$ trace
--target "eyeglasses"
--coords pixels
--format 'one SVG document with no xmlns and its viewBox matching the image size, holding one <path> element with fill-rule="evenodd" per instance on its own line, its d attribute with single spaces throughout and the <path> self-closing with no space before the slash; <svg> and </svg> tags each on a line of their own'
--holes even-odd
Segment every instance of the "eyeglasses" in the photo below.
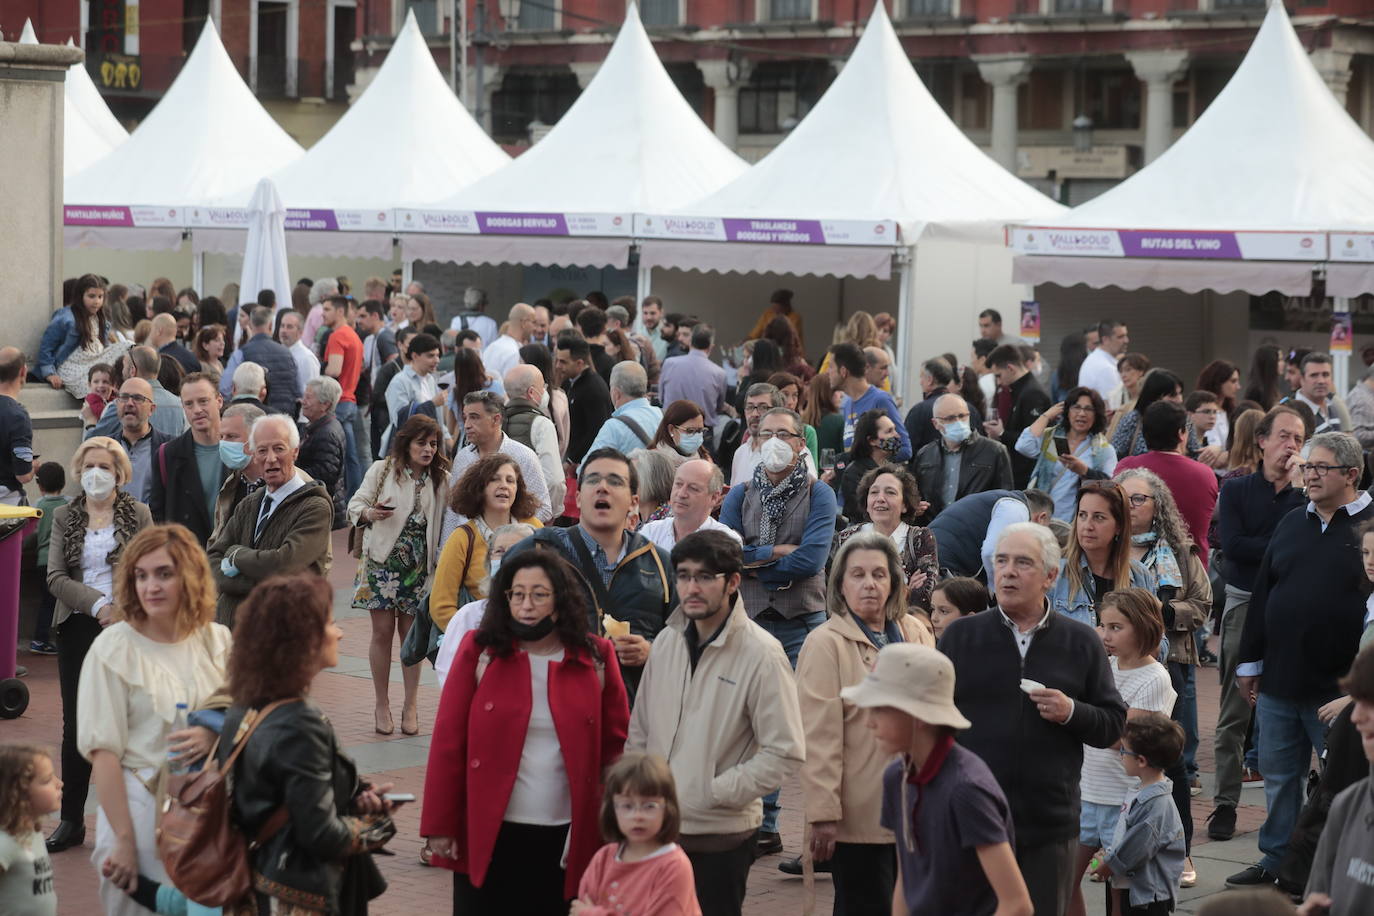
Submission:
<svg viewBox="0 0 1374 916">
<path fill-rule="evenodd" d="M 760 414 L 772 409 L 772 405 L 768 405 L 746 404 L 745 409 L 745 414 Z"/>
<path fill-rule="evenodd" d="M 116 395 L 116 400 L 123 402 L 133 402 L 139 404 L 148 403 L 152 403 L 152 399 L 142 395 L 127 393 L 120 393 Z"/>
<path fill-rule="evenodd" d="M 661 801 L 656 800 L 636 803 L 627 801 L 614 801 L 614 808 L 617 813 L 623 815 L 631 815 L 637 812 L 642 812 L 648 815 L 654 815 L 663 810 L 665 804 Z"/>
<path fill-rule="evenodd" d="M 697 427 L 675 426 L 673 427 L 683 434 L 695 434 L 700 433 L 704 434 L 705 430 L 704 427 Z"/>
<path fill-rule="evenodd" d="M 504 593 L 508 603 L 512 607 L 522 605 L 527 602 L 535 606 L 541 606 L 550 603 L 553 598 L 553 590 L 536 588 L 528 591 L 520 590 L 508 590 Z"/>
<path fill-rule="evenodd" d="M 934 418 L 946 423 L 960 421 L 965 421 L 970 419 L 970 414 L 966 412 L 965 413 L 953 414 Z"/>
<path fill-rule="evenodd" d="M 1133 494 L 1128 497 L 1130 505 L 1134 507 L 1141 507 L 1149 500 L 1154 499 L 1153 495 L 1145 494 Z"/>
<path fill-rule="evenodd" d="M 783 431 L 765 431 L 758 432 L 757 437 L 760 441 L 767 441 L 772 438 L 777 438 L 787 442 L 799 439 L 803 437 L 793 432 Z"/>
<path fill-rule="evenodd" d="M 626 488 L 629 486 L 628 481 L 623 475 L 614 474 L 588 473 L 583 477 L 581 485 L 594 487 L 604 483 L 609 486 L 615 488 Z"/>
<path fill-rule="evenodd" d="M 688 585 L 695 585 L 704 586 L 716 580 L 722 579 L 727 575 L 724 573 L 698 573 L 682 572 L 680 571 L 675 573 L 675 579 L 679 589 Z"/>
<path fill-rule="evenodd" d="M 1072 412 L 1087 413 L 1091 414 L 1095 412 L 1094 406 L 1090 404 L 1086 405 L 1075 404 L 1069 406 L 1067 409 Z"/>
<path fill-rule="evenodd" d="M 1131 757 L 1138 756 L 1138 754 L 1123 744 L 1118 747 L 1118 753 L 1120 757 Z"/>
<path fill-rule="evenodd" d="M 1355 465 L 1329 465 L 1324 463 L 1308 464 L 1301 465 L 1301 470 L 1304 475 L 1311 475 L 1320 478 L 1324 478 L 1329 472 L 1334 470 L 1344 472 L 1356 467 Z"/>
</svg>

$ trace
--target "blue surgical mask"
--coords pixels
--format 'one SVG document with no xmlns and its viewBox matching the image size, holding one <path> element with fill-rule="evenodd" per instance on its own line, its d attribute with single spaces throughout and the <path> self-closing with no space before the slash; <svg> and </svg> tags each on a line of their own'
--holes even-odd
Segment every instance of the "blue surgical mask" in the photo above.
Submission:
<svg viewBox="0 0 1374 916">
<path fill-rule="evenodd" d="M 681 453 L 689 456 L 694 455 L 699 451 L 703 444 L 704 440 L 704 432 L 693 432 L 691 433 L 685 433 L 680 436 L 678 448 Z"/>
<path fill-rule="evenodd" d="M 969 422 L 965 420 L 946 422 L 943 433 L 943 437 L 949 442 L 956 444 L 962 443 L 970 437 L 972 431 Z"/>
<path fill-rule="evenodd" d="M 252 460 L 245 450 L 244 443 L 235 441 L 221 440 L 219 444 L 220 459 L 225 466 L 233 470 L 241 470 Z"/>
</svg>

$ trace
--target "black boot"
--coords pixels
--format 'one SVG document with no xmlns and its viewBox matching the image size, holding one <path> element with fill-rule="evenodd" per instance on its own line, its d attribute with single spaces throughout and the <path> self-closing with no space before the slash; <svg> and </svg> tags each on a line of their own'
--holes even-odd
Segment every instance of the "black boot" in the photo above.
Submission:
<svg viewBox="0 0 1374 916">
<path fill-rule="evenodd" d="M 803 875 L 802 857 L 798 856 L 778 863 L 778 870 L 785 874 L 799 876 Z M 831 859 L 820 862 L 813 862 L 813 869 L 815 873 L 831 873 Z"/>
<path fill-rule="evenodd" d="M 49 853 L 57 853 L 72 847 L 83 845 L 86 834 L 86 829 L 84 823 L 63 820 L 45 842 L 46 848 Z"/>
</svg>

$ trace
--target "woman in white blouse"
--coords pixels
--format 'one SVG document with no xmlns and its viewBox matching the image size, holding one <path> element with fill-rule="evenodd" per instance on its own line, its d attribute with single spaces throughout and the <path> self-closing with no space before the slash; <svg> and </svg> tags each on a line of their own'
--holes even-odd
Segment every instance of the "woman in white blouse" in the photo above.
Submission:
<svg viewBox="0 0 1374 916">
<path fill-rule="evenodd" d="M 54 512 L 49 551 L 47 586 L 56 600 L 54 622 L 58 638 L 58 665 L 63 714 L 61 758 L 64 787 L 61 821 L 47 841 L 49 852 L 58 852 L 85 842 L 84 811 L 90 780 L 90 765 L 77 749 L 77 687 L 84 660 L 93 642 L 115 619 L 114 571 L 123 548 L 139 531 L 153 524 L 149 509 L 120 488 L 132 478 L 132 466 L 123 448 L 109 437 L 92 437 L 78 447 L 69 468 L 73 477 L 80 480 L 83 494 Z"/>
<path fill-rule="evenodd" d="M 168 878 L 157 855 L 155 833 L 159 784 L 173 756 L 180 767 L 202 760 L 210 751 L 215 735 L 204 728 L 173 729 L 179 702 L 196 709 L 224 683 L 231 638 L 228 629 L 214 622 L 214 589 L 205 553 L 191 533 L 179 524 L 147 528 L 127 544 L 115 574 L 115 621 L 95 640 L 82 668 L 78 697 L 78 748 L 91 762 L 99 800 L 96 841 L 92 860 L 101 874 L 100 894 L 105 914 L 124 916 L 149 913 L 125 893 L 135 888 L 140 874 L 162 883 Z"/>
</svg>

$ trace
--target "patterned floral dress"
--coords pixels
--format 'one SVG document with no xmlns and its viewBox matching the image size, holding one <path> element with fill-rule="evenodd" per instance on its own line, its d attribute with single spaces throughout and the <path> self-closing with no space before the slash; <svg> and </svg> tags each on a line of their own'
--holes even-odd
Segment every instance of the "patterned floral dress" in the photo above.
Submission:
<svg viewBox="0 0 1374 916">
<path fill-rule="evenodd" d="M 428 578 L 426 558 L 428 547 L 428 521 L 420 510 L 422 488 L 426 485 L 426 477 L 415 478 L 415 493 L 412 511 L 386 560 L 380 563 L 365 554 L 359 566 L 355 582 L 356 590 L 352 607 L 368 610 L 387 610 L 414 616 L 422 603 L 428 601 Z"/>
</svg>

